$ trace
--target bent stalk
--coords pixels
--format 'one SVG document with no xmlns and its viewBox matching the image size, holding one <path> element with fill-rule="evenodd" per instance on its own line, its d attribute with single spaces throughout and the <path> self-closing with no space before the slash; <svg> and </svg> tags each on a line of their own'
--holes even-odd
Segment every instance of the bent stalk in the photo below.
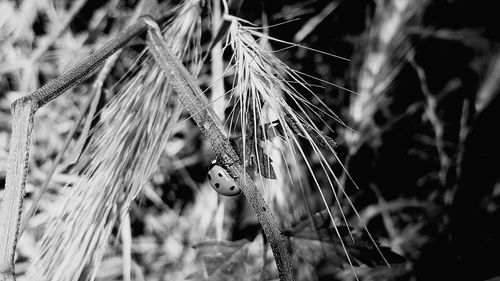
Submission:
<svg viewBox="0 0 500 281">
<path fill-rule="evenodd" d="M 147 43 L 154 58 L 170 80 L 174 89 L 185 108 L 193 118 L 203 134 L 209 141 L 219 161 L 226 166 L 249 201 L 269 241 L 277 264 L 280 280 L 294 280 L 293 269 L 284 239 L 282 237 L 277 224 L 270 209 L 255 184 L 250 177 L 245 171 L 241 162 L 237 154 L 223 133 L 219 124 L 215 122 L 216 118 L 209 108 L 208 102 L 202 93 L 201 89 L 196 85 L 188 72 L 181 63 L 169 49 L 164 41 L 159 28 L 155 21 L 151 18 L 144 18 L 148 25 L 148 32 Z"/>
<path fill-rule="evenodd" d="M 60 95 L 73 86 L 83 81 L 110 56 L 132 39 L 145 31 L 147 26 L 144 21 L 140 21 L 122 32 L 88 57 L 61 76 L 53 80 L 31 94 L 15 101 L 11 106 L 14 118 L 9 156 L 9 168 L 7 173 L 4 197 L 0 209 L 0 281 L 9 280 L 15 280 L 14 257 L 18 237 L 23 205 L 23 199 L 25 192 L 26 176 L 28 171 L 29 149 L 34 115 L 38 109 Z"/>
</svg>

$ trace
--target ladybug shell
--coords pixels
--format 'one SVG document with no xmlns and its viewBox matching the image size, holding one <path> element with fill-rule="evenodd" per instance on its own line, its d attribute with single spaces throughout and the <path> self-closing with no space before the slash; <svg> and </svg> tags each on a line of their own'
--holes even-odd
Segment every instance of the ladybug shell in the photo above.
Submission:
<svg viewBox="0 0 500 281">
<path fill-rule="evenodd" d="M 210 170 L 209 168 L 208 177 L 209 181 L 212 187 L 219 193 L 226 196 L 235 196 L 241 193 L 241 189 L 240 189 L 235 181 L 224 168 L 216 164 L 212 164 Z"/>
</svg>

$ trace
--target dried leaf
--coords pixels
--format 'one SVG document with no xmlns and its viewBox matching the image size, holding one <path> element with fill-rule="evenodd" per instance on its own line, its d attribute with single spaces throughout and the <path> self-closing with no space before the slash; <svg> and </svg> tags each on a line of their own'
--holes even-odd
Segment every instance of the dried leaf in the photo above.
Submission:
<svg viewBox="0 0 500 281">
<path fill-rule="evenodd" d="M 378 251 L 376 245 L 378 247 L 389 264 L 395 264 L 407 262 L 405 258 L 394 252 L 388 247 L 379 244 L 375 245 L 364 231 L 359 231 L 342 224 L 333 225 L 326 211 L 323 211 L 301 221 L 291 228 L 283 230 L 283 234 L 287 236 L 294 237 L 297 243 L 309 243 L 303 240 L 313 240 L 321 243 L 310 243 L 309 246 L 318 253 L 324 252 L 344 259 L 344 263 L 349 264 L 340 240 L 336 232 L 335 227 L 336 227 L 347 249 L 349 256 L 354 262 L 355 266 L 363 264 L 372 267 L 378 265 L 385 265 L 384 259 Z"/>
<path fill-rule="evenodd" d="M 231 281 L 235 280 L 252 281 L 259 281 L 264 274 L 263 271 L 264 266 L 263 255 L 264 248 L 262 235 L 260 235 L 252 242 L 246 240 L 234 241 L 208 241 L 200 243 L 194 246 L 197 250 L 200 258 L 205 266 L 205 272 L 198 271 L 188 276 L 189 280 L 210 280 Z"/>
<path fill-rule="evenodd" d="M 259 172 L 264 178 L 271 179 L 276 179 L 275 171 L 272 165 L 273 160 L 266 154 L 260 144 L 258 144 L 256 150 L 254 141 L 249 138 L 247 139 L 245 147 L 245 157 L 243 157 L 243 147 L 242 138 L 238 138 L 232 140 L 236 151 L 241 159 L 245 159 L 245 165 Z M 260 159 L 257 161 L 257 157 Z"/>
<path fill-rule="evenodd" d="M 304 131 L 312 138 L 315 143 L 321 146 L 326 149 L 332 149 L 338 146 L 333 139 L 322 132 L 314 129 L 311 125 L 306 122 L 301 122 L 300 125 L 291 117 L 289 115 L 285 115 L 285 120 L 288 125 L 293 130 L 296 135 L 304 138 Z M 264 130 L 264 134 L 262 128 L 259 127 L 258 132 L 259 139 L 264 140 L 271 140 L 276 137 L 283 137 L 284 134 L 282 125 L 279 120 L 275 120 L 275 121 L 267 123 L 263 126 Z"/>
<path fill-rule="evenodd" d="M 273 160 L 265 153 L 263 148 L 259 145 L 258 144 L 257 148 L 259 160 L 257 164 L 257 162 L 254 157 L 254 167 L 259 166 L 259 170 L 261 175 L 266 178 L 269 179 L 276 179 L 276 175 L 274 169 L 272 165 Z"/>
</svg>

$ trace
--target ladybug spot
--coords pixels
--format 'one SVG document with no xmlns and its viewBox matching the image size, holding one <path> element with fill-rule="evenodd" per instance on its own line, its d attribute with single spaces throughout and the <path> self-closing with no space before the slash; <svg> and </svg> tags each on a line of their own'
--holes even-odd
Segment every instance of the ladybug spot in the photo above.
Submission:
<svg viewBox="0 0 500 281">
<path fill-rule="evenodd" d="M 185 137 L 184 133 L 180 132 L 178 132 L 174 134 L 173 138 L 175 138 L 184 139 Z"/>
<path fill-rule="evenodd" d="M 211 177 L 209 173 L 208 175 L 208 179 L 211 180 Z"/>
<path fill-rule="evenodd" d="M 217 188 L 219 188 L 220 184 L 218 183 L 216 183 L 215 186 Z"/>
<path fill-rule="evenodd" d="M 220 177 L 224 176 L 220 173 L 218 173 L 218 176 Z"/>
<path fill-rule="evenodd" d="M 230 190 L 234 190 L 235 188 L 235 186 L 231 186 L 230 189 Z"/>
</svg>

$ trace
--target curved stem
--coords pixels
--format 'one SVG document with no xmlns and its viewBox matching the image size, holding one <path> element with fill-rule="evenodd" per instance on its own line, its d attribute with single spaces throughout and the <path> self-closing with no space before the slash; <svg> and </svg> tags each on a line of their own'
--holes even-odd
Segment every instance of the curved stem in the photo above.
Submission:
<svg viewBox="0 0 500 281">
<path fill-rule="evenodd" d="M 149 25 L 148 32 L 147 43 L 154 58 L 170 80 L 174 89 L 185 108 L 191 115 L 203 134 L 209 141 L 219 161 L 228 168 L 229 173 L 234 178 L 253 208 L 270 244 L 277 264 L 280 280 L 294 280 L 293 268 L 290 259 L 285 242 L 280 232 L 277 224 L 270 209 L 255 184 L 250 177 L 245 171 L 240 159 L 222 131 L 220 123 L 216 122 L 215 114 L 209 109 L 208 102 L 198 85 L 195 84 L 192 77 L 181 63 L 170 50 L 164 42 L 163 37 L 159 28 L 152 18 L 146 17 L 143 19 Z"/>
<path fill-rule="evenodd" d="M 132 39 L 145 31 L 147 27 L 144 21 L 140 21 L 122 32 L 84 60 L 59 77 L 53 80 L 34 92 L 15 101 L 12 105 L 13 125 L 9 158 L 9 163 L 3 200 L 0 206 L 0 281 L 7 280 L 15 280 L 14 258 L 19 232 L 25 191 L 26 177 L 28 172 L 30 140 L 33 126 L 33 119 L 37 109 L 54 99 L 76 84 L 84 80 L 110 56 Z"/>
</svg>

